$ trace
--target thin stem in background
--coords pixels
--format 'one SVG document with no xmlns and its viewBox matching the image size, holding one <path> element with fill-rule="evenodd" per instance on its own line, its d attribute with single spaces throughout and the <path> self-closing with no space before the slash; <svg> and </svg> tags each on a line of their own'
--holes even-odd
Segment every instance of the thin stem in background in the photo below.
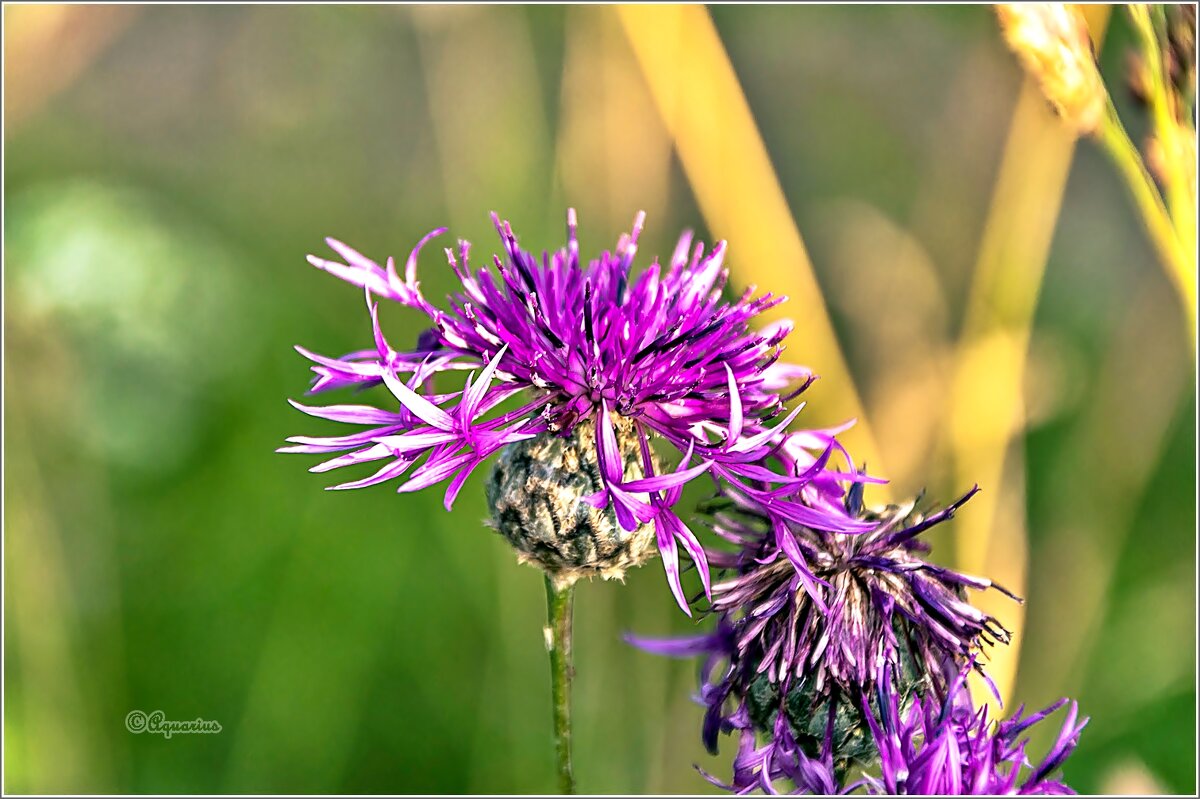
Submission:
<svg viewBox="0 0 1200 799">
<path fill-rule="evenodd" d="M 1166 202 L 1182 249 L 1186 252 L 1195 250 L 1195 209 L 1190 200 L 1192 181 L 1180 162 L 1181 151 L 1178 140 L 1180 135 L 1195 135 L 1185 133 L 1178 121 L 1183 118 L 1160 49 L 1168 39 L 1167 24 L 1163 6 L 1132 5 L 1127 8 L 1139 40 L 1141 53 L 1145 61 L 1145 76 L 1148 82 L 1148 101 L 1152 116 L 1154 135 L 1160 143 L 1166 174 L 1163 181 L 1167 193 Z"/>
<path fill-rule="evenodd" d="M 576 794 L 576 788 L 571 759 L 571 687 L 574 674 L 572 663 L 572 625 L 574 584 L 559 585 L 552 576 L 546 574 L 547 612 L 546 643 L 550 661 L 553 714 L 559 794 Z"/>
<path fill-rule="evenodd" d="M 1019 594 L 1024 594 L 1028 570 L 1027 500 L 1024 479 L 1025 384 L 1028 353 L 1038 300 L 1076 144 L 1075 134 L 1051 113 L 1036 79 L 1027 78 L 1018 98 L 989 207 L 967 303 L 948 402 L 947 440 L 952 454 L 956 486 L 978 482 L 985 490 L 972 501 L 970 511 L 955 518 L 956 565 L 964 572 L 984 574 Z M 971 598 L 980 609 L 995 616 L 1014 634 L 1012 643 L 989 652 L 988 672 L 1002 697 L 1010 697 L 1017 679 L 1025 620 L 1025 607 L 986 592 Z M 1084 12 L 1091 36 L 1098 49 L 1111 14 L 1107 6 L 1089 6 Z M 975 681 L 971 688 L 976 701 L 1001 712 L 990 690 Z"/>
<path fill-rule="evenodd" d="M 1174 225 L 1153 178 L 1148 171 L 1138 150 L 1129 137 L 1110 99 L 1104 121 L 1097 133 L 1098 140 L 1120 171 L 1132 195 L 1147 231 L 1171 280 L 1183 300 L 1193 357 L 1196 351 L 1196 313 L 1197 291 L 1194 259 L 1183 248 Z"/>
</svg>

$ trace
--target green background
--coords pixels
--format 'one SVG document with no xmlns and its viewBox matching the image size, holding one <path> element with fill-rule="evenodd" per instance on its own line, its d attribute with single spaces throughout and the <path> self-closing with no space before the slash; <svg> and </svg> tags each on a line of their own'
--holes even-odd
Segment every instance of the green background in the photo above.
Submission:
<svg viewBox="0 0 1200 799">
<path fill-rule="evenodd" d="M 386 487 L 330 494 L 308 458 L 272 454 L 286 436 L 332 429 L 287 407 L 307 386 L 306 364 L 292 344 L 335 355 L 370 343 L 360 292 L 304 264 L 331 234 L 376 258 L 403 257 L 422 234 L 442 224 L 491 253 L 490 209 L 510 218 L 528 249 L 560 247 L 566 204 L 580 208 L 584 252 L 611 246 L 644 201 L 652 206 L 641 257 L 668 253 L 683 226 L 708 234 L 677 158 L 633 134 L 648 107 L 587 59 L 631 58 L 609 10 L 589 8 L 212 7 L 129 8 L 100 47 L 87 44 L 108 18 L 84 15 L 44 46 L 38 71 L 6 74 L 33 98 L 5 129 L 5 791 L 94 792 L 542 792 L 554 790 L 541 579 L 485 528 L 480 474 L 447 515 L 438 490 L 399 497 Z M 1014 705 L 1073 695 L 1092 718 L 1065 776 L 1078 791 L 1195 791 L 1195 386 L 1178 305 L 1109 162 L 1087 141 L 1076 154 L 1039 301 L 1030 353 L 1039 390 L 1024 439 L 1029 545 L 1028 623 Z M 897 353 L 940 364 L 929 342 L 954 341 L 1020 76 L 986 7 L 724 7 L 712 10 L 813 261 L 869 413 L 918 382 L 896 371 Z M 584 792 L 709 791 L 692 764 L 727 776 L 731 745 L 715 760 L 701 749 L 693 663 L 655 659 L 621 643 L 621 633 L 686 634 L 694 625 L 675 609 L 657 561 L 618 584 L 584 584 L 577 594 L 576 772 Z M 220 735 L 130 735 L 122 721 L 131 709 L 220 721 Z M 934 445 L 907 458 L 899 486 L 948 498 L 954 491 Z M 873 271 L 898 240 L 922 254 L 900 291 L 880 292 Z M 433 299 L 452 289 L 436 244 L 421 261 L 422 289 Z M 1117 84 L 1129 30 L 1115 17 L 1102 60 Z M 412 340 L 417 315 L 388 307 L 384 321 L 393 342 Z M 896 412 L 871 416 L 880 436 L 919 422 Z M 814 420 L 838 419 L 817 385 L 807 394 Z M 629 105 L 628 130 L 600 109 L 614 98 Z M 927 411 L 927 445 L 946 422 Z M 953 551 L 944 535 L 935 554 L 950 563 Z M 1090 585 L 1098 603 L 1064 589 Z"/>
</svg>

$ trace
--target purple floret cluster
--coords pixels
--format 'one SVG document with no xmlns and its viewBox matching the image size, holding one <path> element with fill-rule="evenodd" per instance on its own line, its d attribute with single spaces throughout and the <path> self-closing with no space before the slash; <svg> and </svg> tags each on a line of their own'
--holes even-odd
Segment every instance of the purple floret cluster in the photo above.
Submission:
<svg viewBox="0 0 1200 799">
<path fill-rule="evenodd" d="M 867 791 L 874 794 L 991 795 L 1046 795 L 1073 794 L 1072 790 L 1054 776 L 1073 750 L 1088 719 L 1078 719 L 1078 705 L 1065 699 L 1027 717 L 1022 706 L 1011 717 L 992 723 L 986 706 L 975 708 L 966 689 L 964 672 L 957 678 L 941 705 L 928 696 L 914 700 L 906 713 L 902 711 L 896 692 L 883 691 L 879 699 L 879 718 L 867 715 L 879 754 L 879 776 L 863 778 Z M 1036 766 L 1027 754 L 1025 732 L 1066 705 L 1067 710 L 1059 732 L 1048 752 Z"/>
<path fill-rule="evenodd" d="M 875 753 L 871 764 L 857 780 L 847 780 L 846 769 L 835 760 L 835 714 L 832 709 L 825 715 L 825 734 L 818 748 L 802 747 L 789 725 L 780 718 L 767 736 L 757 734 L 743 711 L 730 719 L 731 728 L 739 731 L 739 748 L 733 762 L 733 778 L 727 783 L 706 773 L 705 777 L 715 785 L 740 795 L 760 791 L 769 794 L 780 793 L 780 783 L 788 783 L 792 794 L 829 795 L 860 793 L 872 795 L 1069 795 L 1074 793 L 1056 774 L 1075 747 L 1088 719 L 1079 719 L 1077 704 L 1063 699 L 1038 712 L 1027 715 L 1019 707 L 1011 717 L 994 723 L 986 706 L 976 708 L 965 685 L 965 670 L 951 686 L 946 698 L 938 701 L 931 695 L 914 697 L 905 711 L 892 681 L 882 682 L 874 702 L 864 701 L 862 708 L 870 734 L 868 740 Z M 1028 740 L 1024 733 L 1066 705 L 1068 709 L 1055 740 L 1041 760 L 1035 763 L 1026 752 Z"/>
</svg>

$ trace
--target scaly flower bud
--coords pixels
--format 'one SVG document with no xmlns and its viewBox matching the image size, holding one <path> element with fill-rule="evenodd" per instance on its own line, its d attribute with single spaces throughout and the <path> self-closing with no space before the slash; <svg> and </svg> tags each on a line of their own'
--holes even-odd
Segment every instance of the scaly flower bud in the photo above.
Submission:
<svg viewBox="0 0 1200 799">
<path fill-rule="evenodd" d="M 597 454 L 594 421 L 585 419 L 569 436 L 546 434 L 505 446 L 492 470 L 486 491 L 494 528 L 518 551 L 520 561 L 534 564 L 560 582 L 572 582 L 582 577 L 623 578 L 627 569 L 640 565 L 657 554 L 653 525 L 642 524 L 632 531 L 623 530 L 612 508 L 600 508 L 588 502 L 586 498 L 604 490 Z M 622 418 L 616 420 L 615 429 L 626 483 L 645 477 L 634 424 Z"/>
</svg>

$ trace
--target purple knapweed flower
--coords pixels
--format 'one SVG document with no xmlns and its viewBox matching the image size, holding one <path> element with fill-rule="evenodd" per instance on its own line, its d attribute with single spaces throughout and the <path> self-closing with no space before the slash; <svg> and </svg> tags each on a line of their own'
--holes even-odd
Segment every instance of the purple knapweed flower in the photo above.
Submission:
<svg viewBox="0 0 1200 799">
<path fill-rule="evenodd" d="M 917 697 L 904 712 L 902 698 L 889 681 L 882 684 L 877 702 L 880 714 L 868 713 L 868 720 L 879 755 L 879 776 L 866 776 L 862 784 L 872 794 L 957 795 L 1058 795 L 1075 793 L 1055 775 L 1076 746 L 1088 718 L 1078 719 L 1078 704 L 1065 698 L 1036 713 L 1023 718 L 1024 706 L 1018 708 L 1012 717 L 994 723 L 989 719 L 987 705 L 975 709 L 966 685 L 966 669 L 957 678 L 944 701 L 937 701 L 930 697 Z M 1060 732 L 1044 758 L 1035 766 L 1026 753 L 1028 739 L 1024 733 L 1064 706 L 1069 706 Z"/>
<path fill-rule="evenodd" d="M 803 493 L 821 495 L 832 438 L 822 459 L 809 457 L 801 473 L 795 457 L 783 453 L 781 473 L 763 467 L 802 404 L 785 414 L 784 404 L 812 381 L 809 371 L 777 362 L 788 323 L 752 330 L 754 318 L 783 300 L 770 294 L 725 299 L 724 241 L 708 252 L 685 232 L 666 267 L 656 262 L 636 276 L 632 267 L 644 214 L 614 248 L 585 264 L 580 260 L 574 211 L 568 214 L 566 247 L 538 257 L 520 248 L 509 224 L 492 215 L 504 249 L 488 266 L 472 267 L 466 241 L 445 254 L 462 287 L 439 309 L 423 296 L 415 271 L 419 250 L 442 229 L 427 235 L 410 254 L 402 276 L 391 259 L 383 267 L 335 239 L 326 240 L 344 262 L 308 257 L 313 265 L 366 290 L 375 346 L 335 359 L 297 348 L 316 365 L 312 392 L 384 384 L 394 398 L 394 407 L 293 405 L 312 416 L 365 426 L 361 432 L 332 437 L 293 436 L 281 451 L 337 455 L 312 469 L 319 472 L 361 463 L 384 461 L 374 475 L 332 487 L 359 488 L 408 475 L 398 491 L 413 491 L 446 481 L 445 504 L 448 510 L 471 472 L 500 449 L 538 441 L 509 460 L 509 468 L 525 467 L 545 454 L 556 462 L 530 479 L 508 472 L 493 480 L 494 490 L 568 478 L 562 470 L 574 468 L 585 479 L 569 480 L 572 493 L 544 492 L 493 509 L 498 528 L 511 540 L 524 532 L 505 529 L 505 514 L 536 506 L 537 518 L 516 518 L 512 524 L 545 524 L 571 528 L 571 541 L 525 541 L 523 555 L 549 569 L 564 557 L 577 557 L 582 571 L 610 576 L 596 554 L 607 547 L 634 561 L 641 550 L 624 539 L 644 530 L 658 546 L 676 601 L 689 612 L 680 579 L 678 545 L 693 559 L 707 594 L 710 588 L 705 550 L 672 508 L 685 484 L 703 474 L 769 506 L 780 519 L 817 529 L 856 534 L 872 527 L 835 507 L 802 500 Z M 377 296 L 425 314 L 430 325 L 411 349 L 395 349 L 385 338 L 378 323 Z M 433 377 L 471 371 L 460 390 L 433 389 Z M 660 469 L 655 451 L 665 445 L 680 454 L 676 470 Z M 605 510 L 613 523 L 589 513 L 586 506 Z M 780 394 L 796 380 L 805 381 L 796 392 Z M 548 445 L 553 436 L 567 441 L 565 448 Z"/>
<path fill-rule="evenodd" d="M 830 685 L 869 685 L 878 680 L 887 664 L 896 667 L 902 657 L 912 658 L 923 673 L 936 674 L 960 657 L 969 657 L 979 646 L 1008 641 L 1008 632 L 994 619 L 970 605 L 961 594 L 965 588 L 1006 590 L 986 579 L 965 575 L 926 561 L 929 546 L 918 535 L 949 518 L 976 493 L 976 487 L 948 507 L 924 517 L 915 511 L 915 502 L 868 512 L 862 505 L 862 483 L 850 486 L 844 503 L 850 515 L 870 521 L 873 529 L 858 535 L 833 534 L 796 524 L 785 524 L 767 514 L 762 506 L 730 490 L 730 505 L 714 517 L 714 531 L 738 546 L 735 552 L 711 553 L 712 564 L 729 569 L 733 575 L 713 587 L 713 609 L 734 619 L 739 656 L 755 660 L 755 670 L 774 682 L 803 677 L 818 692 Z"/>
<path fill-rule="evenodd" d="M 1079 720 L 1077 703 L 1063 699 L 1039 712 L 1024 716 L 1023 706 L 1011 717 L 995 723 L 989 719 L 987 706 L 975 708 L 965 683 L 966 671 L 961 672 L 942 701 L 930 696 L 904 696 L 890 678 L 879 683 L 874 702 L 862 702 L 874 755 L 871 766 L 854 782 L 846 783 L 846 770 L 838 768 L 833 756 L 834 714 L 827 715 L 825 736 L 818 751 L 811 754 L 796 742 L 788 724 L 778 719 L 762 743 L 744 711 L 729 718 L 729 726 L 741 735 L 731 780 L 727 783 L 705 773 L 704 777 L 717 786 L 738 794 L 754 792 L 828 795 L 861 792 L 874 795 L 1057 795 L 1074 793 L 1056 774 L 1075 748 L 1088 719 Z M 1069 704 L 1063 725 L 1046 755 L 1035 766 L 1028 756 L 1026 731 Z"/>
<path fill-rule="evenodd" d="M 730 575 L 712 586 L 711 606 L 718 619 L 715 633 L 681 641 L 633 641 L 645 650 L 670 655 L 706 654 L 700 698 L 707 708 L 702 737 L 707 748 L 715 754 L 720 733 L 743 728 L 769 736 L 770 746 L 799 747 L 814 758 L 827 742 L 838 769 L 871 760 L 873 748 L 861 710 L 862 698 L 871 696 L 887 675 L 894 675 L 902 694 L 943 696 L 964 662 L 975 659 L 984 647 L 1008 640 L 1009 634 L 996 620 L 965 601 L 965 589 L 1002 588 L 985 579 L 968 576 L 926 561 L 927 546 L 918 535 L 950 517 L 976 490 L 928 517 L 914 511 L 915 502 L 868 512 L 862 505 L 862 482 L 850 482 L 840 499 L 848 515 L 871 523 L 867 533 L 848 535 L 819 530 L 772 516 L 759 502 L 731 489 L 712 507 L 714 531 L 737 546 L 734 551 L 709 551 L 709 562 Z M 838 495 L 833 485 L 824 485 L 819 494 L 798 500 L 832 502 Z M 796 452 L 814 443 L 799 432 L 781 448 Z M 769 761 L 772 750 L 753 749 Z"/>
</svg>

